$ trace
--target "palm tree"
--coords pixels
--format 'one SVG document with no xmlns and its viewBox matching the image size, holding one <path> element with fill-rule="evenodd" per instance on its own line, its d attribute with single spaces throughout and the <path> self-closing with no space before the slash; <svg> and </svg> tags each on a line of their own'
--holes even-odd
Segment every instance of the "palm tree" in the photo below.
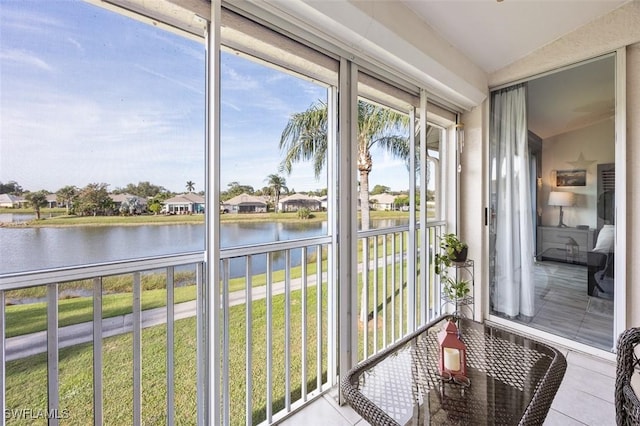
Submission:
<svg viewBox="0 0 640 426">
<path fill-rule="evenodd" d="M 33 208 L 36 215 L 36 219 L 40 221 L 40 209 L 48 205 L 47 198 L 47 191 L 38 191 L 36 192 L 31 192 L 25 195 L 25 199 L 30 203 L 32 208 Z"/>
<path fill-rule="evenodd" d="M 66 214 L 69 215 L 71 206 L 78 195 L 78 188 L 74 186 L 70 185 L 59 189 L 56 193 L 57 198 L 57 202 L 65 205 L 66 209 Z"/>
<path fill-rule="evenodd" d="M 358 125 L 357 138 L 358 150 L 357 167 L 360 175 L 359 188 L 361 215 L 361 227 L 363 231 L 369 229 L 370 220 L 369 207 L 369 175 L 373 166 L 371 151 L 372 147 L 377 144 L 395 157 L 407 160 L 410 154 L 408 130 L 409 120 L 407 116 L 383 107 L 378 106 L 359 100 L 358 105 Z M 281 164 L 281 169 L 291 173 L 294 162 L 313 160 L 315 176 L 318 178 L 325 164 L 327 155 L 327 105 L 320 100 L 304 112 L 293 114 L 282 133 L 280 143 L 280 150 L 286 150 L 286 155 Z M 367 324 L 368 314 L 368 308 L 364 302 L 366 289 L 363 285 L 361 299 L 361 324 Z"/>
<path fill-rule="evenodd" d="M 271 174 L 264 180 L 267 182 L 269 190 L 274 200 L 274 211 L 276 212 L 278 211 L 279 199 L 281 194 L 283 190 L 288 191 L 285 178 L 277 174 Z"/>
<path fill-rule="evenodd" d="M 189 193 L 193 192 L 195 188 L 195 183 L 191 181 L 187 181 L 186 184 L 186 188 Z"/>
<path fill-rule="evenodd" d="M 386 150 L 395 157 L 407 160 L 410 152 L 408 130 L 409 119 L 407 115 L 360 100 L 358 104 L 358 132 L 357 137 L 358 151 L 357 166 L 360 178 L 359 187 L 362 229 L 369 230 L 369 175 L 373 166 L 373 161 L 371 155 L 371 149 L 376 144 Z M 281 150 L 286 151 L 285 157 L 281 164 L 281 169 L 291 174 L 293 162 L 313 160 L 315 176 L 319 176 L 326 162 L 327 144 L 327 105 L 320 100 L 305 111 L 293 114 L 282 133 L 279 146 Z"/>
</svg>

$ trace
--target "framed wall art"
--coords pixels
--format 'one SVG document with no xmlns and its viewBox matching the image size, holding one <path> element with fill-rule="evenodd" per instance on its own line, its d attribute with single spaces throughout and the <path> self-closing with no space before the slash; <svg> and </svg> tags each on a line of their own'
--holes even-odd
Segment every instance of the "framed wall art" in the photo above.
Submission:
<svg viewBox="0 0 640 426">
<path fill-rule="evenodd" d="M 558 170 L 556 173 L 556 187 L 579 186 L 586 186 L 586 170 Z"/>
</svg>

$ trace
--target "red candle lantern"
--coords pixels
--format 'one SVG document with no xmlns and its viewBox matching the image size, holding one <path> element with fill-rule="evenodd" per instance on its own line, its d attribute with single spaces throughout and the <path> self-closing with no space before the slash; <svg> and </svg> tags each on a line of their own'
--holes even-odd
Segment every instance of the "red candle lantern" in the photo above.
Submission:
<svg viewBox="0 0 640 426">
<path fill-rule="evenodd" d="M 444 329 L 439 332 L 438 339 L 440 351 L 439 362 L 439 370 L 441 375 L 461 376 L 466 378 L 466 345 L 458 338 L 458 329 L 453 321 L 448 321 Z"/>
</svg>

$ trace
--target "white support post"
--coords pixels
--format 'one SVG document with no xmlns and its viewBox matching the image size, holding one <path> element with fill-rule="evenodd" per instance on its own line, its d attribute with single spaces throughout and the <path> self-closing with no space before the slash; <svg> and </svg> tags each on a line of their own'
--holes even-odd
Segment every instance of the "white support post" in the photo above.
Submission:
<svg viewBox="0 0 640 426">
<path fill-rule="evenodd" d="M 420 190 L 419 220 L 420 226 L 420 273 L 421 295 L 420 325 L 426 324 L 430 316 L 430 277 L 431 277 L 428 266 L 429 252 L 430 247 L 428 238 L 429 234 L 429 229 L 427 226 L 427 172 L 428 174 L 427 161 L 427 95 L 425 90 L 420 90 L 419 128 L 420 132 L 419 164 L 420 164 L 419 184 Z M 410 130 L 415 134 L 414 129 Z"/>
<path fill-rule="evenodd" d="M 206 349 L 203 354 L 206 360 L 206 395 L 205 400 L 206 410 L 204 424 L 221 424 L 222 418 L 220 399 L 220 355 L 219 344 L 221 336 L 220 323 L 220 237 L 219 214 L 220 188 L 220 102 L 221 98 L 220 83 L 220 48 L 221 0 L 211 0 L 211 11 L 206 40 L 207 51 L 206 94 L 206 108 L 207 112 L 205 153 L 206 159 L 206 182 L 205 186 L 206 200 L 205 279 L 206 292 L 205 311 L 206 322 L 205 329 Z"/>
<path fill-rule="evenodd" d="M 230 398 L 230 378 L 229 374 L 230 370 L 230 316 L 229 291 L 230 269 L 230 259 L 225 259 L 221 261 L 222 267 L 221 275 L 222 283 L 222 299 L 221 303 L 222 307 L 221 318 L 221 322 L 223 326 L 222 335 L 223 337 L 222 346 L 219 350 L 222 356 L 222 369 L 221 373 L 222 377 L 221 399 L 222 403 L 222 424 L 226 425 L 230 424 L 230 407 L 231 403 Z"/>
<path fill-rule="evenodd" d="M 337 105 L 338 99 L 337 88 L 331 87 L 328 92 L 328 118 L 327 126 L 328 148 L 327 152 L 328 158 L 327 165 L 328 187 L 327 214 L 328 226 L 332 241 L 328 247 L 327 260 L 327 271 L 326 276 L 327 284 L 327 374 L 329 386 L 334 386 L 336 382 L 339 344 L 338 343 L 338 317 L 339 313 L 338 302 L 339 296 L 338 292 L 339 274 L 336 266 L 337 258 L 339 252 L 337 236 L 339 231 L 338 225 L 337 202 L 339 179 L 339 165 L 338 132 L 336 116 L 338 110 Z M 318 265 L 316 275 L 317 319 L 318 331 L 317 336 L 322 336 L 322 281 L 323 275 L 321 266 L 322 266 L 321 248 L 318 248 Z M 318 338 L 317 348 L 318 358 L 318 391 L 321 390 L 322 375 L 319 361 L 322 353 L 322 339 Z"/>
<path fill-rule="evenodd" d="M 48 394 L 48 408 L 49 412 L 57 412 L 59 409 L 59 362 L 58 339 L 58 284 L 49 284 L 47 287 L 47 362 Z M 56 417 L 49 419 L 49 425 L 56 426 L 60 423 Z"/>
<path fill-rule="evenodd" d="M 5 413 L 6 408 L 6 383 L 5 379 L 6 375 L 6 348 L 5 331 L 6 327 L 5 308 L 5 291 L 0 290 L 0 367 L 0 409 L 2 413 Z M 0 420 L 0 426 L 5 426 L 6 420 L 3 414 Z"/>
<path fill-rule="evenodd" d="M 196 416 L 198 425 L 205 425 L 208 413 L 206 400 L 208 396 L 207 385 L 207 372 L 208 360 L 206 356 L 207 352 L 207 337 L 206 320 L 205 316 L 207 300 L 207 292 L 204 285 L 205 266 L 204 262 L 196 264 L 196 292 L 197 296 L 196 313 L 196 338 L 197 342 L 196 351 L 196 407 L 197 411 Z"/>
<path fill-rule="evenodd" d="M 245 274 L 246 279 L 245 288 L 245 313 L 246 317 L 245 340 L 245 348 L 246 370 L 245 387 L 246 391 L 245 408 L 246 419 L 245 424 L 249 426 L 253 424 L 253 399 L 248 396 L 253 395 L 253 343 L 253 305 L 252 256 L 247 256 Z"/>
<path fill-rule="evenodd" d="M 166 384 L 167 424 L 175 424 L 175 373 L 174 364 L 175 356 L 174 352 L 175 346 L 175 307 L 174 288 L 175 284 L 174 273 L 174 267 L 168 267 L 166 271 L 166 314 L 167 318 L 166 323 Z"/>
<path fill-rule="evenodd" d="M 285 383 L 285 410 L 287 413 L 291 411 L 291 263 L 291 250 L 286 250 L 285 255 L 285 279 L 284 288 L 285 296 L 284 329 L 284 361 Z M 306 301 L 301 302 L 306 304 Z"/>
<path fill-rule="evenodd" d="M 339 101 L 339 123 L 341 123 L 338 142 L 338 237 L 338 280 L 339 334 L 339 363 L 340 379 L 345 376 L 347 372 L 357 361 L 357 284 L 357 191 L 355 175 L 355 161 L 357 157 L 357 147 L 355 143 L 357 139 L 357 67 L 342 57 L 340 65 Z M 344 397 L 340 393 L 339 402 L 344 403 Z"/>
<path fill-rule="evenodd" d="M 142 424 L 142 315 L 141 300 L 142 296 L 141 283 L 141 272 L 133 272 L 133 299 L 132 304 L 133 364 L 133 369 L 132 373 L 133 377 L 133 425 L 138 426 Z"/>
<path fill-rule="evenodd" d="M 307 247 L 302 247 L 301 250 L 301 312 L 301 364 L 301 398 L 303 402 L 307 402 L 307 329 L 308 325 L 307 320 L 307 296 L 308 277 L 307 264 L 308 260 L 307 251 Z M 321 335 L 320 333 L 316 339 L 321 340 Z M 316 300 L 322 296 L 317 294 L 316 296 Z"/>
<path fill-rule="evenodd" d="M 322 249 L 319 245 L 316 251 L 316 336 L 318 336 L 316 339 L 316 387 L 318 392 L 322 392 L 322 296 Z M 329 371 L 335 373 L 332 374 L 333 380 L 329 380 L 330 386 L 333 386 L 335 379 L 334 375 L 337 370 L 335 368 L 335 348 L 337 347 L 336 340 L 327 340 L 328 366 L 333 362 L 334 369 L 327 367 Z M 327 336 L 331 335 L 331 326 L 328 325 Z M 332 308 L 329 301 L 329 306 L 326 307 L 329 313 Z M 327 274 L 327 277 L 333 277 L 338 275 L 334 273 L 331 275 Z M 337 331 L 334 330 L 333 335 L 337 337 Z M 328 288 L 336 287 L 335 283 Z M 332 324 L 336 324 L 335 320 Z"/>
<path fill-rule="evenodd" d="M 626 48 L 622 47 L 616 51 L 615 106 L 615 165 L 616 169 L 615 178 L 615 221 L 616 225 L 615 246 L 615 253 L 628 253 L 627 240 L 627 230 L 630 223 L 627 207 L 627 142 L 626 119 L 627 115 L 626 100 L 626 83 L 627 79 L 626 70 Z M 614 260 L 615 278 L 614 286 L 615 290 L 614 305 L 614 342 L 617 338 L 628 326 L 631 319 L 627 317 L 627 257 L 616 255 Z"/>
<path fill-rule="evenodd" d="M 410 109 L 410 125 L 409 140 L 410 144 L 409 159 L 410 178 L 409 193 L 410 202 L 409 215 L 409 228 L 407 246 L 407 275 L 406 279 L 407 293 L 407 332 L 413 332 L 416 328 L 417 283 L 416 262 L 417 255 L 416 234 L 417 230 L 415 198 L 416 188 L 415 176 L 416 172 L 415 149 L 415 133 L 414 129 L 415 123 L 415 108 Z"/>
<path fill-rule="evenodd" d="M 273 368 L 273 300 L 273 253 L 269 252 L 267 255 L 266 280 L 266 390 L 266 420 L 268 424 L 272 423 L 273 398 L 272 400 L 273 380 L 272 374 Z"/>
<path fill-rule="evenodd" d="M 103 406 L 103 375 L 102 314 L 102 277 L 97 277 L 93 279 L 93 386 L 94 394 L 93 398 L 94 404 L 94 424 L 98 425 L 103 424 L 104 419 Z"/>
</svg>

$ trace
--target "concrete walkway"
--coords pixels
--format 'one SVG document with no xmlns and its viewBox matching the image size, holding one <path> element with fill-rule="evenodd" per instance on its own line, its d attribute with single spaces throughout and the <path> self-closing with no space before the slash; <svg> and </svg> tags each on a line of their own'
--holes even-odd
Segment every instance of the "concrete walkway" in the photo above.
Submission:
<svg viewBox="0 0 640 426">
<path fill-rule="evenodd" d="M 43 331 L 9 338 L 5 342 L 5 356 L 7 361 L 18 359 L 41 353 L 47 353 L 47 331 Z M 93 341 L 93 321 L 58 328 L 58 347 L 62 348 Z M 114 317 L 103 319 L 102 324 L 102 338 L 132 332 L 133 316 L 130 314 Z M 144 310 L 142 314 L 142 327 L 145 328 L 166 323 L 166 307 Z M 196 301 L 175 304 L 174 315 L 175 320 L 196 316 Z M 229 293 L 229 306 L 233 306 L 246 303 L 246 290 L 239 290 Z M 267 296 L 266 286 L 252 287 L 251 296 L 252 301 L 263 299 Z M 272 295 L 284 294 L 285 289 L 285 282 L 272 283 Z M 302 278 L 291 279 L 290 290 L 299 290 L 302 286 Z M 316 280 L 316 274 L 307 277 L 307 287 L 315 286 Z M 369 267 L 374 269 L 376 261 L 369 261 Z M 384 263 L 384 259 L 379 259 L 377 263 L 380 268 Z M 357 270 L 361 273 L 363 264 L 359 264 Z M 388 264 L 398 259 L 387 259 Z"/>
<path fill-rule="evenodd" d="M 14 337 L 6 339 L 5 353 L 7 361 L 47 352 L 47 331 L 33 333 Z M 60 348 L 76 345 L 93 341 L 93 321 L 58 328 L 58 344 Z M 127 333 L 133 331 L 133 314 L 128 314 L 115 317 L 103 319 L 102 324 L 102 338 Z M 145 328 L 166 323 L 166 307 L 142 311 L 142 327 Z M 196 311 L 196 301 L 191 301 L 174 305 L 176 320 L 194 316 Z"/>
<path fill-rule="evenodd" d="M 9 361 L 47 352 L 47 331 L 33 333 L 7 338 L 5 344 L 5 352 L 6 360 Z M 62 348 L 93 341 L 93 321 L 58 328 L 58 347 Z M 102 338 L 133 332 L 133 314 L 127 314 L 102 320 Z M 166 307 L 142 310 L 142 327 L 146 328 L 166 323 L 167 316 Z M 175 320 L 196 316 L 196 301 L 190 301 L 174 305 L 174 316 Z M 245 303 L 246 297 L 245 289 L 229 293 L 229 305 L 233 306 Z M 252 288 L 252 301 L 264 299 L 267 293 L 265 285 Z M 284 281 L 272 284 L 272 295 L 284 294 L 285 289 Z M 291 284 L 291 290 L 301 289 L 302 279 L 292 279 Z M 309 287 L 315 284 L 315 275 L 309 277 L 307 281 Z"/>
</svg>

